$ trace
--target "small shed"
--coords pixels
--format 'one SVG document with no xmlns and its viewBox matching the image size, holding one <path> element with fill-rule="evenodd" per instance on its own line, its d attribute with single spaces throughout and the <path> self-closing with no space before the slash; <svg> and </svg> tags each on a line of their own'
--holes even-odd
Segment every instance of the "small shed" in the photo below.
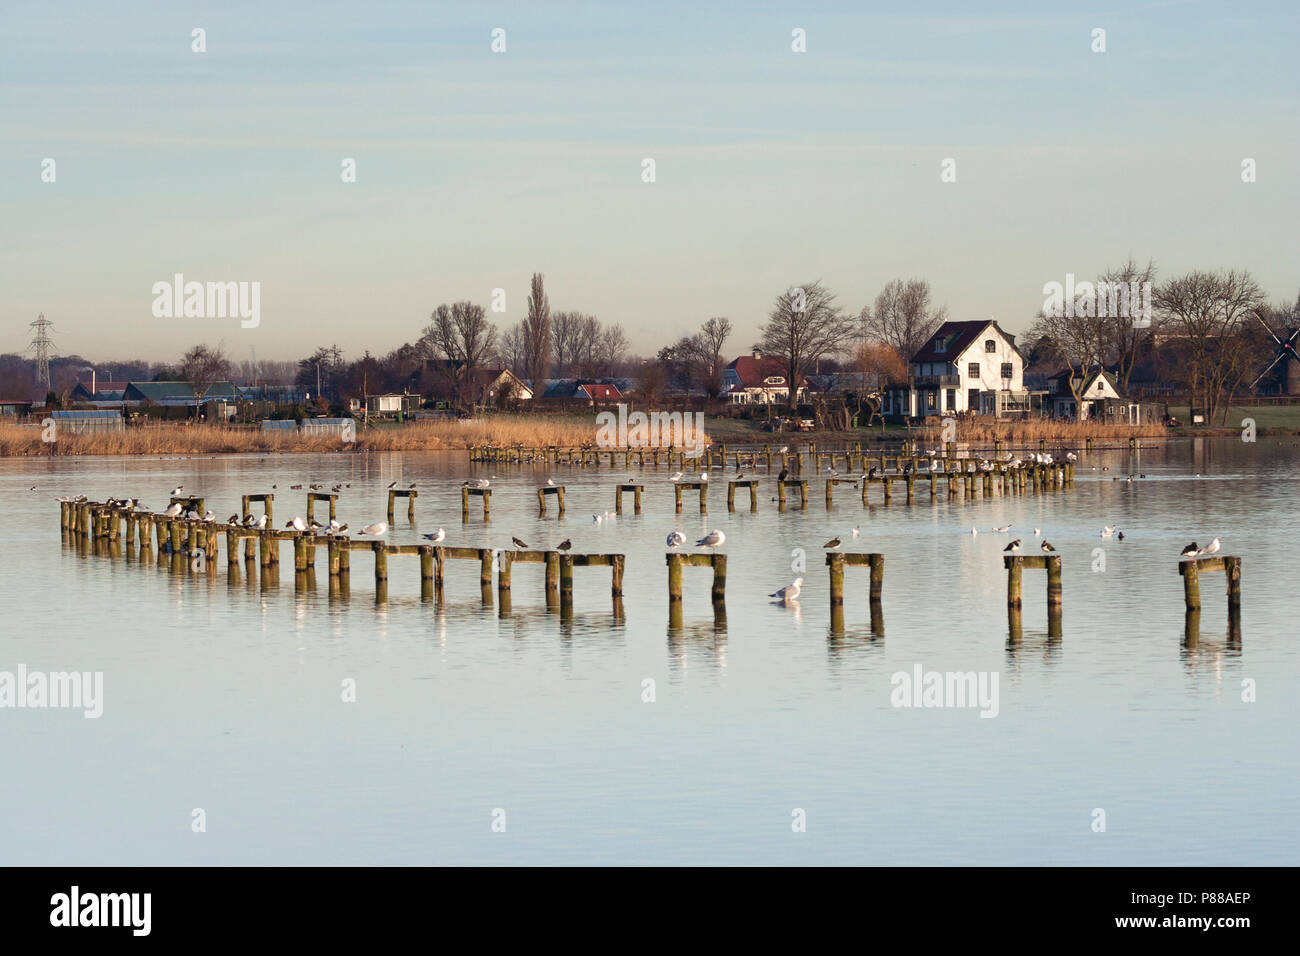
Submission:
<svg viewBox="0 0 1300 956">
<path fill-rule="evenodd" d="M 301 434 L 315 436 L 326 436 L 343 437 L 355 427 L 353 418 L 310 418 L 302 421 L 299 427 Z"/>
</svg>

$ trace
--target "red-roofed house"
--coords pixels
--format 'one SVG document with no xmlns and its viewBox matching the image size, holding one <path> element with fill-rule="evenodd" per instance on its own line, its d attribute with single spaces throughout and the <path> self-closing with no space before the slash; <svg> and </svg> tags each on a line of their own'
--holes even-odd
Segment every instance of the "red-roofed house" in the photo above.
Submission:
<svg viewBox="0 0 1300 956">
<path fill-rule="evenodd" d="M 575 392 L 575 398 L 584 396 L 595 402 L 619 401 L 623 397 L 619 389 L 614 384 L 592 383 L 579 383 Z"/>
<path fill-rule="evenodd" d="M 788 390 L 785 365 L 777 359 L 765 356 L 756 348 L 751 355 L 741 356 L 728 365 L 723 374 L 724 393 L 732 404 L 783 404 L 787 402 Z M 796 403 L 804 402 L 807 394 L 808 382 L 804 377 L 800 376 L 795 398 Z"/>
</svg>

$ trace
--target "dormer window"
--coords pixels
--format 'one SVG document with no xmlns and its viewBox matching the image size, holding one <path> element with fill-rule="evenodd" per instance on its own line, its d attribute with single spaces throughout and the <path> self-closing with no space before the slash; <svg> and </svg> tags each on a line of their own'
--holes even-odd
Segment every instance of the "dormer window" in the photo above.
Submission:
<svg viewBox="0 0 1300 956">
<path fill-rule="evenodd" d="M 935 353 L 942 353 L 946 351 L 946 339 L 941 338 L 935 341 Z"/>
<path fill-rule="evenodd" d="M 994 339 L 989 339 L 984 342 L 985 353 L 992 353 L 996 351 L 996 343 Z"/>
</svg>

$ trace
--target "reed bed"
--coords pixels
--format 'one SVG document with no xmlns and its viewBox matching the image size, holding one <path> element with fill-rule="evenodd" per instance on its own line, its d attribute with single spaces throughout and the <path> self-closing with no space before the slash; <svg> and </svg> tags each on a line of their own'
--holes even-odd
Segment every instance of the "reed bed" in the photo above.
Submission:
<svg viewBox="0 0 1300 956">
<path fill-rule="evenodd" d="M 464 449 L 472 445 L 507 445 L 576 447 L 593 443 L 596 435 L 595 421 L 573 416 L 550 418 L 539 416 L 494 416 L 469 420 L 418 421 L 398 426 L 357 427 L 354 444 L 344 444 L 336 435 L 306 436 L 293 432 L 286 433 L 245 426 L 163 424 L 134 426 L 122 432 L 62 436 L 57 444 L 57 453 L 66 455 L 145 456 L 257 453 L 299 453 L 349 451 L 408 451 Z M 55 449 L 41 441 L 42 430 L 39 425 L 0 424 L 0 458 L 49 454 Z"/>
<path fill-rule="evenodd" d="M 990 442 L 999 440 L 1009 442 L 1067 441 L 1080 442 L 1088 438 L 1105 441 L 1124 441 L 1132 437 L 1147 438 L 1168 436 L 1168 430 L 1161 424 L 1129 425 L 1043 419 L 1045 420 L 997 422 L 956 422 L 956 440 L 960 442 Z M 927 426 L 916 431 L 923 441 L 941 442 L 942 426 Z"/>
</svg>

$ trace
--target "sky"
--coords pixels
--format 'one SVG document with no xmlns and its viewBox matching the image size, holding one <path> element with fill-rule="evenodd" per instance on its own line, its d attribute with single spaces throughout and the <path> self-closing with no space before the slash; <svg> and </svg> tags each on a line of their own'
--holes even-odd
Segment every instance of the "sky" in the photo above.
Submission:
<svg viewBox="0 0 1300 956">
<path fill-rule="evenodd" d="M 1280 3 L 979 3 L 718 3 L 468 3 L 210 2 L 55 4 L 7 0 L 0 6 L 0 352 L 23 351 L 39 312 L 52 321 L 59 354 L 172 361 L 195 342 L 221 343 L 233 359 L 298 359 L 324 343 L 379 354 L 418 337 L 436 305 L 468 298 L 489 307 L 494 289 L 505 289 L 502 331 L 524 316 L 530 274 L 544 272 L 552 308 L 580 310 L 624 327 L 634 351 L 647 355 L 717 314 L 737 328 L 729 350 L 747 350 L 780 291 L 819 279 L 855 314 L 893 277 L 925 277 L 952 319 L 996 318 L 1009 332 L 1022 333 L 1042 305 L 1044 283 L 1091 276 L 1130 257 L 1155 260 L 1163 278 L 1193 269 L 1248 268 L 1272 301 L 1294 301 L 1300 283 L 1294 227 L 1300 207 L 1299 6 Z M 260 322 L 252 329 L 233 318 L 155 316 L 153 285 L 179 272 L 189 281 L 260 282 Z M 355 160 L 356 182 L 342 182 L 343 160 Z M 193 52 L 193 29 L 205 30 L 206 52 Z M 1254 160 L 1256 182 L 1241 181 L 1245 159 Z M 505 31 L 505 52 L 491 50 L 496 28 Z M 644 160 L 654 159 L 654 182 L 644 182 Z"/>
</svg>

